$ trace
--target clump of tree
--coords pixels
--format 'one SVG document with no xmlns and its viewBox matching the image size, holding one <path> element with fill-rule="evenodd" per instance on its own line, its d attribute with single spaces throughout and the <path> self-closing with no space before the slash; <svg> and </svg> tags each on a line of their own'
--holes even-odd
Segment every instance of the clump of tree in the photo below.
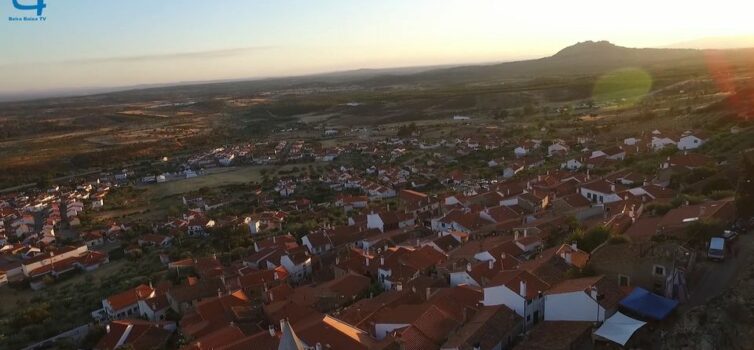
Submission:
<svg viewBox="0 0 754 350">
<path fill-rule="evenodd" d="M 577 243 L 579 249 L 588 252 L 592 252 L 596 248 L 606 241 L 607 241 L 611 234 L 610 230 L 604 226 L 598 226 L 585 232 L 581 230 L 577 230 L 569 237 L 569 241 Z"/>
<path fill-rule="evenodd" d="M 587 264 L 584 268 L 570 267 L 566 272 L 566 278 L 571 279 L 587 277 L 595 276 L 596 272 L 591 264 Z"/>
<path fill-rule="evenodd" d="M 405 125 L 400 126 L 398 130 L 397 136 L 402 137 L 409 137 L 418 130 L 416 124 L 412 122 L 411 124 Z"/>
<path fill-rule="evenodd" d="M 702 244 L 709 241 L 713 237 L 720 235 L 724 231 L 724 226 L 719 221 L 713 220 L 700 220 L 693 223 L 686 227 L 685 233 L 688 240 L 693 243 L 698 244 Z"/>
</svg>

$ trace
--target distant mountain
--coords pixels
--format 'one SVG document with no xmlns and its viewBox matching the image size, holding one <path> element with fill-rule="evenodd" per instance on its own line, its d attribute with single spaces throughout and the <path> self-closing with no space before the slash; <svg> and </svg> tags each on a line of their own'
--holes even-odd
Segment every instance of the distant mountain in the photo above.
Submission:
<svg viewBox="0 0 754 350">
<path fill-rule="evenodd" d="M 754 48 L 754 35 L 745 35 L 743 36 L 727 36 L 709 37 L 686 41 L 672 44 L 664 47 L 667 48 L 680 48 L 703 49 L 727 49 L 750 48 Z"/>
<path fill-rule="evenodd" d="M 586 41 L 564 48 L 551 56 L 542 58 L 493 64 L 444 67 L 416 67 L 385 69 L 364 69 L 302 76 L 248 80 L 240 79 L 231 81 L 182 83 L 141 88 L 135 87 L 125 91 L 104 94 L 105 96 L 125 101 L 146 96 L 161 98 L 168 95 L 190 95 L 247 94 L 274 89 L 331 86 L 354 84 L 370 87 L 379 87 L 395 85 L 429 84 L 439 86 L 453 84 L 483 83 L 510 80 L 583 76 L 594 76 L 618 69 L 631 67 L 644 69 L 652 73 L 686 71 L 682 75 L 706 70 L 712 56 L 716 60 L 724 59 L 727 65 L 751 68 L 754 57 L 754 49 L 736 49 L 708 51 L 695 49 L 661 48 L 631 48 L 618 46 L 606 41 Z"/>
<path fill-rule="evenodd" d="M 510 62 L 481 66 L 468 66 L 429 71 L 404 77 L 400 80 L 418 79 L 420 81 L 451 81 L 460 82 L 483 81 L 519 78 L 530 78 L 597 74 L 616 69 L 628 67 L 643 67 L 648 68 L 664 66 L 672 66 L 676 67 L 690 65 L 696 66 L 703 64 L 703 52 L 698 50 L 679 49 L 630 48 L 618 46 L 606 41 L 586 41 L 564 48 L 552 56 L 539 59 Z"/>
</svg>

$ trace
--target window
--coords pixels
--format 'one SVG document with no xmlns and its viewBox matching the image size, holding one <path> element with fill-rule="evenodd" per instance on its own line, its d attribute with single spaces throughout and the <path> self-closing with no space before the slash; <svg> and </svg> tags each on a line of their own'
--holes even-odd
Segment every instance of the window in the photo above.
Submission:
<svg viewBox="0 0 754 350">
<path fill-rule="evenodd" d="M 665 267 L 660 265 L 654 265 L 653 272 L 653 274 L 654 276 L 663 277 L 665 276 Z"/>
<path fill-rule="evenodd" d="M 604 198 L 601 194 L 599 197 L 599 201 L 600 203 L 604 203 Z"/>
<path fill-rule="evenodd" d="M 630 284 L 630 277 L 629 277 L 625 275 L 618 275 L 619 281 L 619 285 L 622 287 L 628 287 Z"/>
</svg>

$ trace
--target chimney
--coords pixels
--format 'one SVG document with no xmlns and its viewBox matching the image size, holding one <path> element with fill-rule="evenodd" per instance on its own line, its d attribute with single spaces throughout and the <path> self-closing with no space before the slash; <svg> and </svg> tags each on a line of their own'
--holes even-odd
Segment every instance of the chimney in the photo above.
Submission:
<svg viewBox="0 0 754 350">
<path fill-rule="evenodd" d="M 106 333 L 110 333 L 110 329 L 111 330 L 109 323 L 105 328 L 106 328 Z"/>
<path fill-rule="evenodd" d="M 279 279 L 279 275 L 277 271 L 275 271 L 273 275 L 274 280 L 278 280 Z"/>
<path fill-rule="evenodd" d="M 396 286 L 396 291 L 400 292 L 401 290 L 402 292 L 402 283 L 397 283 Z"/>
<path fill-rule="evenodd" d="M 430 287 L 426 287 L 425 290 L 425 298 L 426 300 L 430 299 L 431 295 L 431 289 Z"/>
<path fill-rule="evenodd" d="M 369 262 L 369 257 L 367 257 L 369 256 L 365 257 L 365 266 L 369 266 L 370 260 Z"/>
<path fill-rule="evenodd" d="M 590 292 L 591 297 L 595 300 L 599 299 L 598 298 L 598 290 L 596 286 L 592 286 Z"/>
<path fill-rule="evenodd" d="M 380 265 L 383 266 L 384 266 L 385 263 L 384 256 L 381 256 L 380 259 Z"/>
<path fill-rule="evenodd" d="M 276 331 L 274 326 L 273 325 L 269 325 L 268 329 L 269 331 L 270 336 L 274 337 L 276 335 Z"/>
<path fill-rule="evenodd" d="M 564 256 L 564 259 L 568 265 L 572 265 L 572 256 L 571 252 L 565 252 L 563 258 Z"/>
<path fill-rule="evenodd" d="M 527 291 L 526 281 L 522 280 L 520 282 L 520 290 L 519 292 L 520 296 L 521 296 L 526 299 Z"/>
<path fill-rule="evenodd" d="M 467 272 L 471 272 L 472 268 L 472 264 L 471 263 L 467 263 L 466 266 L 466 270 Z"/>
<path fill-rule="evenodd" d="M 494 259 L 493 261 L 492 259 L 488 261 L 488 267 L 491 271 L 494 267 Z"/>
<path fill-rule="evenodd" d="M 572 249 L 574 250 L 578 250 L 578 248 L 577 241 L 572 241 L 571 246 Z"/>
<path fill-rule="evenodd" d="M 610 186 L 611 190 L 611 192 L 615 192 L 616 191 L 616 187 L 615 184 L 611 184 Z"/>
</svg>

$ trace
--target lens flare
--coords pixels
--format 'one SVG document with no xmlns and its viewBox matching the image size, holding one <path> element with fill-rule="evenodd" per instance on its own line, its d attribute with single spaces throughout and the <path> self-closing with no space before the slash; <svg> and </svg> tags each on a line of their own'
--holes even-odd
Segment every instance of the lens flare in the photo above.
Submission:
<svg viewBox="0 0 754 350">
<path fill-rule="evenodd" d="M 754 107 L 751 102 L 754 101 L 754 90 L 751 86 L 742 89 L 737 87 L 735 80 L 736 78 L 736 69 L 742 67 L 736 67 L 731 64 L 728 57 L 725 56 L 722 51 L 712 50 L 707 50 L 704 56 L 708 71 L 719 92 L 724 93 L 728 95 L 726 99 L 727 107 L 734 111 L 740 117 L 748 119 L 752 117 L 752 111 Z"/>
</svg>

